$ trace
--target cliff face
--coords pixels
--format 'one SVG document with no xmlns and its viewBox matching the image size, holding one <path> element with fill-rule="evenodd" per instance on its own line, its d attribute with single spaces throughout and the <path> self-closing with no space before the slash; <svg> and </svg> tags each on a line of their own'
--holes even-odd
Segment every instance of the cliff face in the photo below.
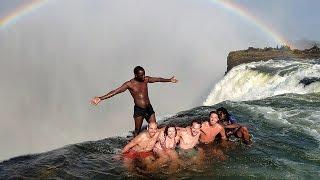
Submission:
<svg viewBox="0 0 320 180">
<path fill-rule="evenodd" d="M 311 47 L 313 48 L 302 50 L 296 50 L 298 49 L 292 50 L 286 46 L 284 46 L 280 48 L 267 48 L 261 49 L 249 47 L 247 50 L 243 50 L 235 51 L 230 52 L 227 58 L 227 72 L 229 72 L 232 68 L 236 66 L 244 63 L 248 63 L 258 61 L 266 61 L 272 59 L 288 59 L 292 58 L 303 59 L 320 59 L 320 48 L 316 46 Z"/>
</svg>

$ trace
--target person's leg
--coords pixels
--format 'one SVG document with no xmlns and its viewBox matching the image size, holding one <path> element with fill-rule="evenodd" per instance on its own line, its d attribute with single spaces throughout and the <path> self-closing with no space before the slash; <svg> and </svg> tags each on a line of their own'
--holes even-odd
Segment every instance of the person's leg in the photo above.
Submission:
<svg viewBox="0 0 320 180">
<path fill-rule="evenodd" d="M 242 134 L 244 139 L 248 141 L 250 140 L 250 135 L 248 130 L 247 127 L 242 127 L 241 130 Z"/>
<path fill-rule="evenodd" d="M 241 128 L 243 127 L 241 127 L 239 128 L 235 131 L 234 132 L 234 136 L 238 138 L 241 138 L 241 140 L 243 135 L 242 134 Z"/>
<path fill-rule="evenodd" d="M 156 122 L 155 113 L 153 113 L 147 121 L 148 123 L 152 122 Z"/>
<path fill-rule="evenodd" d="M 143 117 L 141 116 L 137 117 L 134 117 L 135 124 L 134 137 L 136 137 L 140 132 L 143 120 Z"/>
<path fill-rule="evenodd" d="M 146 116 L 146 120 L 148 123 L 152 122 L 156 122 L 155 113 L 152 106 L 150 104 L 146 109 L 146 114 L 145 118 Z"/>
<path fill-rule="evenodd" d="M 236 136 L 240 138 L 246 143 L 250 142 L 250 135 L 248 130 L 247 127 L 241 126 L 243 127 L 239 128 L 240 129 L 236 131 Z"/>
</svg>

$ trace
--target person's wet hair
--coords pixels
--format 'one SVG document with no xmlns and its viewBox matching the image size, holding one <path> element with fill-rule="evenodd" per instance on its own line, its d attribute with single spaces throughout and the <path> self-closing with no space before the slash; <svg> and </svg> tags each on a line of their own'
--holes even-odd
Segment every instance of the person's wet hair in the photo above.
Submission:
<svg viewBox="0 0 320 180">
<path fill-rule="evenodd" d="M 148 122 L 147 129 L 148 129 L 151 123 L 157 124 L 156 125 L 158 128 L 158 123 L 156 122 L 150 122 L 149 124 Z"/>
<path fill-rule="evenodd" d="M 212 115 L 210 114 L 214 114 L 218 115 L 218 112 L 216 111 L 212 111 L 209 113 L 209 117 Z"/>
<path fill-rule="evenodd" d="M 134 74 L 137 75 L 139 71 L 142 71 L 140 70 L 145 71 L 143 67 L 139 66 L 136 66 L 134 69 Z"/>
<path fill-rule="evenodd" d="M 230 119 L 230 115 L 227 110 L 228 109 L 223 108 L 225 107 L 221 107 L 216 110 L 216 111 L 218 114 L 219 116 L 219 112 L 221 112 L 225 114 L 226 118 L 226 120 L 229 120 Z"/>
<path fill-rule="evenodd" d="M 196 120 L 194 120 L 191 122 L 191 126 L 195 123 L 199 124 L 201 127 L 201 125 L 200 121 Z"/>
<path fill-rule="evenodd" d="M 171 124 L 170 124 L 166 126 L 164 132 L 165 136 L 168 136 L 168 129 L 172 127 L 175 129 L 175 137 L 177 134 L 177 130 L 175 125 Z"/>
</svg>

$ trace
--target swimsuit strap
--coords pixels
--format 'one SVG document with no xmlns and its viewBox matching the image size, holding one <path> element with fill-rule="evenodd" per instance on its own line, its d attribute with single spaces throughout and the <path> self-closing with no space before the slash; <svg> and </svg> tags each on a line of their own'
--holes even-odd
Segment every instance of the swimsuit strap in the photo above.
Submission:
<svg viewBox="0 0 320 180">
<path fill-rule="evenodd" d="M 164 150 L 166 147 L 166 137 L 163 138 L 165 138 L 163 142 L 162 143 L 160 139 L 160 145 Z"/>
<path fill-rule="evenodd" d="M 174 136 L 174 147 L 170 148 L 167 147 L 167 136 L 165 136 L 164 147 L 166 149 L 174 149 L 176 146 L 176 140 Z"/>
</svg>

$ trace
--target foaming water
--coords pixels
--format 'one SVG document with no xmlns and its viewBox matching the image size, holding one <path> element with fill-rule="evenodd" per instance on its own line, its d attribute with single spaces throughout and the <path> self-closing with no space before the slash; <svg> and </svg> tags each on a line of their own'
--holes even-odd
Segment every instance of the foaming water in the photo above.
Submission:
<svg viewBox="0 0 320 180">
<path fill-rule="evenodd" d="M 300 61 L 294 60 L 290 61 L 278 60 L 270 60 L 266 62 L 254 62 L 246 64 L 243 64 L 233 68 L 219 83 L 217 83 L 203 104 L 207 106 L 219 103 L 226 100 L 241 101 L 261 99 L 281 94 L 293 93 L 304 94 L 320 92 L 320 79 L 316 79 L 320 76 L 320 66 L 319 61 L 315 60 L 305 61 Z"/>
<path fill-rule="evenodd" d="M 320 92 L 311 94 L 285 94 L 258 100 L 237 102 L 233 101 L 226 101 L 213 106 L 204 106 L 191 109 L 163 119 L 159 124 L 163 126 L 167 124 L 175 124 L 179 126 L 186 126 L 193 120 L 206 120 L 209 112 L 221 106 L 225 107 L 237 118 L 239 123 L 246 125 L 249 129 L 253 138 L 253 146 L 246 146 L 235 140 L 227 147 L 213 146 L 217 153 L 204 161 L 202 167 L 188 166 L 174 173 L 169 173 L 165 167 L 156 172 L 152 173 L 138 171 L 129 173 L 123 166 L 121 157 L 119 153 L 129 139 L 122 137 L 115 137 L 71 145 L 52 151 L 40 154 L 21 156 L 0 163 L 0 179 L 4 179 L 20 177 L 29 178 L 59 178 L 68 179 L 72 178 L 83 179 L 101 179 L 110 178 L 114 179 L 133 178 L 165 178 L 173 177 L 177 179 L 194 178 L 236 178 L 240 176 L 246 178 L 276 179 L 280 177 L 284 179 L 319 179 L 320 175 L 320 140 L 319 136 L 320 130 Z"/>
</svg>

